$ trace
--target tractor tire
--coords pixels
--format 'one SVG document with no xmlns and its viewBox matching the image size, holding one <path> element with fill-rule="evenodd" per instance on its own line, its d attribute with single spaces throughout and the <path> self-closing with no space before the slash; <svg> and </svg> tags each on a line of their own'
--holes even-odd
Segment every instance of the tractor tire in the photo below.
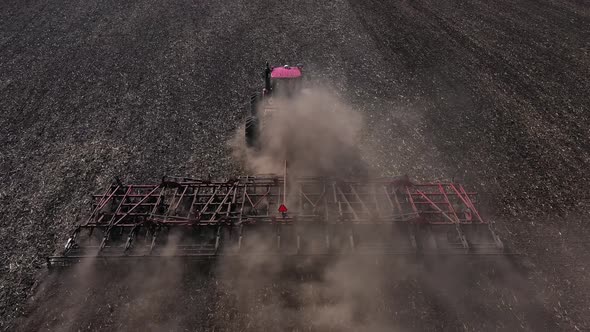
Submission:
<svg viewBox="0 0 590 332">
<path fill-rule="evenodd" d="M 250 113 L 252 117 L 253 117 L 257 116 L 258 110 L 257 111 L 258 103 L 258 95 L 259 94 L 255 93 L 250 96 Z"/>
<path fill-rule="evenodd" d="M 249 116 L 246 120 L 245 131 L 245 137 L 246 143 L 248 147 L 253 147 L 257 146 L 257 143 L 259 135 L 259 122 L 257 117 L 253 116 Z"/>
</svg>

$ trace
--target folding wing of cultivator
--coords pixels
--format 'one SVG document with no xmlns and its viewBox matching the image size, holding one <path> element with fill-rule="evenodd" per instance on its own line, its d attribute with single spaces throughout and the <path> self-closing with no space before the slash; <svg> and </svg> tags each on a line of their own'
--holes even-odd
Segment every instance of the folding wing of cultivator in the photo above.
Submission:
<svg viewBox="0 0 590 332">
<path fill-rule="evenodd" d="M 438 183 L 416 184 L 410 182 L 407 177 L 370 179 L 361 181 L 345 181 L 327 178 L 300 178 L 287 181 L 287 177 L 267 176 L 237 178 L 225 181 L 208 181 L 180 178 L 164 178 L 160 184 L 131 185 L 117 181 L 100 194 L 93 196 L 92 212 L 86 221 L 80 224 L 68 240 L 62 255 L 49 257 L 49 265 L 57 265 L 86 257 L 122 257 L 181 256 L 197 258 L 212 258 L 222 255 L 284 255 L 401 254 L 491 254 L 503 252 L 503 244 L 495 233 L 491 224 L 482 218 L 476 207 L 477 195 L 454 183 Z"/>
</svg>

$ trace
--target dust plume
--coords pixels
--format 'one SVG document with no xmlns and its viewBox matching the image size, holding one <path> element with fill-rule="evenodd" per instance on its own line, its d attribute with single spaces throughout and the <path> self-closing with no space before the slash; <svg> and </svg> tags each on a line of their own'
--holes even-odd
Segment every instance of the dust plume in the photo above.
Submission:
<svg viewBox="0 0 590 332">
<path fill-rule="evenodd" d="M 131 258 L 107 258 L 96 256 L 90 256 L 77 262 L 71 268 L 58 268 L 51 270 L 46 280 L 39 288 L 32 300 L 42 300 L 32 305 L 33 309 L 29 317 L 15 331 L 23 331 L 36 330 L 30 326 L 43 326 L 42 331 L 77 331 L 81 330 L 96 331 L 108 330 L 113 331 L 174 331 L 179 329 L 178 323 L 186 318 L 186 314 L 179 314 L 172 309 L 180 307 L 179 300 L 187 297 L 181 284 L 187 278 L 185 264 L 175 256 L 180 243 L 177 234 L 170 234 L 162 250 L 162 258 L 138 260 Z"/>
<path fill-rule="evenodd" d="M 242 161 L 247 170 L 253 174 L 282 174 L 285 160 L 288 161 L 289 175 L 294 176 L 326 176 L 337 177 L 358 176 L 368 172 L 357 143 L 363 124 L 361 115 L 341 101 L 335 95 L 318 88 L 310 92 L 302 94 L 294 99 L 275 98 L 270 107 L 277 109 L 270 113 L 267 105 L 259 105 L 258 111 L 261 127 L 257 148 L 253 149 L 246 146 L 244 136 L 244 127 L 240 128 L 231 143 L 235 157 Z"/>
<path fill-rule="evenodd" d="M 272 329 L 278 331 L 406 331 L 396 320 L 396 312 L 400 311 L 400 307 L 409 305 L 402 298 L 398 300 L 391 292 L 415 275 L 414 269 L 400 259 L 394 259 L 377 261 L 373 258 L 350 255 L 324 261 L 318 260 L 314 262 L 297 257 L 295 263 L 293 258 L 268 258 L 268 269 L 261 269 L 261 260 L 256 260 L 251 267 L 245 260 L 239 264 L 224 257 L 219 260 L 216 273 L 219 283 L 219 288 L 224 289 L 224 296 L 220 299 L 222 307 L 228 308 L 234 318 L 229 321 L 218 320 L 226 331 L 256 331 Z M 226 314 L 226 310 L 216 313 L 221 317 Z"/>
<path fill-rule="evenodd" d="M 405 278 L 406 274 L 399 272 L 394 275 L 388 272 L 396 263 L 389 263 L 388 268 L 371 260 L 353 254 L 321 260 L 299 258 L 296 263 L 275 255 L 247 257 L 239 264 L 224 257 L 218 262 L 217 273 L 231 291 L 228 306 L 236 307 L 240 317 L 247 317 L 236 325 L 235 329 L 262 330 L 269 325 L 280 331 L 387 331 L 398 330 L 394 322 L 387 319 L 392 316 L 392 308 L 376 301 L 388 283 Z M 262 124 L 257 146 L 249 147 L 245 144 L 244 127 L 240 128 L 231 142 L 234 154 L 243 164 L 249 174 L 282 174 L 287 160 L 289 179 L 304 176 L 323 176 L 337 178 L 360 178 L 368 176 L 370 172 L 358 143 L 364 124 L 363 117 L 330 92 L 318 88 L 292 99 L 274 99 L 271 106 L 276 111 L 267 111 L 268 104 L 259 105 L 257 113 Z M 252 241 L 260 246 L 256 251 L 271 252 L 275 249 L 262 247 L 266 241 Z"/>
<path fill-rule="evenodd" d="M 485 267 L 467 265 L 461 260 L 443 262 L 426 270 L 399 257 L 387 257 L 376 248 L 374 254 L 363 256 L 353 253 L 341 256 L 298 258 L 273 255 L 275 248 L 269 241 L 275 235 L 253 232 L 245 241 L 256 254 L 241 256 L 219 255 L 214 262 L 212 279 L 208 267 L 191 265 L 175 257 L 184 240 L 180 234 L 169 234 L 159 259 L 152 261 L 120 261 L 102 265 L 101 259 L 89 260 L 75 268 L 73 276 L 56 281 L 63 282 L 68 293 L 65 305 L 52 296 L 43 307 L 48 309 L 34 317 L 36 324 L 45 324 L 49 330 L 106 330 L 121 331 L 136 330 L 159 331 L 195 330 L 204 331 L 416 331 L 423 330 L 415 322 L 432 322 L 441 330 L 470 330 L 460 320 L 472 316 L 471 307 L 478 304 L 480 282 L 490 284 Z M 233 140 L 234 153 L 243 161 L 250 174 L 265 173 L 282 173 L 285 159 L 289 161 L 289 176 L 362 177 L 370 173 L 356 142 L 363 127 L 362 117 L 332 94 L 317 91 L 290 102 L 281 100 L 285 109 L 268 118 L 256 149 L 245 147 L 243 127 Z M 499 290 L 494 292 L 510 307 L 527 308 L 527 293 Z M 524 281 L 513 276 L 508 265 L 501 274 L 507 287 Z M 468 283 L 477 284 L 475 295 L 456 298 Z M 378 242 L 379 232 L 363 237 L 369 243 Z M 58 321 L 46 323 L 42 320 L 48 316 L 62 317 Z M 451 325 L 437 325 L 441 322 L 451 321 Z M 530 316 L 544 314 L 532 310 Z"/>
</svg>

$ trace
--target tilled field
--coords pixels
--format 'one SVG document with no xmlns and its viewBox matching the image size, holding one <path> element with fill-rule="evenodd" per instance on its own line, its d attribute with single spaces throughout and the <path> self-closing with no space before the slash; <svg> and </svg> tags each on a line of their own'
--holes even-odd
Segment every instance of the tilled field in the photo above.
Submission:
<svg viewBox="0 0 590 332">
<path fill-rule="evenodd" d="M 590 6 L 581 0 L 409 1 L 361 0 L 311 1 L 230 0 L 210 1 L 48 1 L 10 0 L 0 3 L 0 301 L 0 329 L 7 330 L 224 330 L 424 330 L 590 330 L 588 227 L 590 143 L 590 95 Z M 217 279 L 184 267 L 173 266 L 179 273 L 157 277 L 161 267 L 113 267 L 96 274 L 91 283 L 85 282 L 88 271 L 72 270 L 46 276 L 43 264 L 76 222 L 88 212 L 89 194 L 118 175 L 127 181 L 156 181 L 164 174 L 224 177 L 242 172 L 227 144 L 247 114 L 247 96 L 261 85 L 259 73 L 266 59 L 274 63 L 303 63 L 314 80 L 328 83 L 342 99 L 363 115 L 366 125 L 362 143 L 369 163 L 385 175 L 408 174 L 417 179 L 461 178 L 470 186 L 486 194 L 487 217 L 498 221 L 498 230 L 520 257 L 500 262 L 449 262 L 425 269 L 403 264 L 390 279 L 365 276 L 375 284 L 338 278 L 316 283 L 262 278 L 251 285 L 247 280 Z M 150 275 L 138 285 L 137 272 Z"/>
</svg>

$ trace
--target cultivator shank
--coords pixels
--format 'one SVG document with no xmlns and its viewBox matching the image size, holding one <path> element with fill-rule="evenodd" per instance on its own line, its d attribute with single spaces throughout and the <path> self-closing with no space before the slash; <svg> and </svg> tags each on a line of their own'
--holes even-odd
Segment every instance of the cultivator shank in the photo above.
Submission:
<svg viewBox="0 0 590 332">
<path fill-rule="evenodd" d="M 461 185 L 450 183 L 413 184 L 405 177 L 348 181 L 326 178 L 301 178 L 289 180 L 285 177 L 269 176 L 239 177 L 225 181 L 210 181 L 166 177 L 159 184 L 137 185 L 125 184 L 117 181 L 101 194 L 93 196 L 93 208 L 89 218 L 78 227 L 69 239 L 61 256 L 50 257 L 50 264 L 86 257 L 142 257 L 181 256 L 199 258 L 212 258 L 220 256 L 264 255 L 287 255 L 291 256 L 361 254 L 429 254 L 502 253 L 503 246 L 490 224 L 482 218 L 476 207 L 476 194 L 465 190 Z"/>
</svg>

